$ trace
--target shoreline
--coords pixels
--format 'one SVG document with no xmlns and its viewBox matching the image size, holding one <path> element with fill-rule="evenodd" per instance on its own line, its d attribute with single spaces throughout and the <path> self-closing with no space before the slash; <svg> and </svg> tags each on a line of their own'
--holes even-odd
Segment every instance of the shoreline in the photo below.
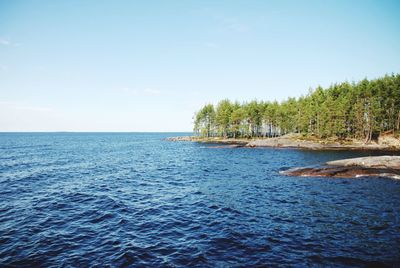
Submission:
<svg viewBox="0 0 400 268">
<path fill-rule="evenodd" d="M 360 150 L 383 151 L 389 151 L 400 152 L 400 140 L 393 137 L 384 137 L 376 142 L 372 142 L 368 144 L 365 144 L 361 141 L 348 141 L 345 143 L 337 141 L 333 141 L 320 139 L 305 139 L 295 134 L 290 134 L 285 136 L 270 138 L 237 139 L 231 138 L 212 137 L 208 138 L 192 136 L 170 137 L 165 140 L 177 142 L 177 141 L 186 142 L 210 143 L 226 145 L 231 145 L 232 148 L 236 147 L 259 148 L 265 147 L 280 148 L 302 149 L 311 150 Z"/>
<path fill-rule="evenodd" d="M 400 156 L 390 156 L 386 155 L 384 156 L 375 156 L 352 158 L 345 159 L 326 162 L 324 165 L 317 167 L 298 167 L 289 169 L 281 172 L 281 174 L 289 176 L 306 177 L 321 177 L 344 178 L 378 177 L 381 177 L 395 179 L 400 179 Z"/>
</svg>

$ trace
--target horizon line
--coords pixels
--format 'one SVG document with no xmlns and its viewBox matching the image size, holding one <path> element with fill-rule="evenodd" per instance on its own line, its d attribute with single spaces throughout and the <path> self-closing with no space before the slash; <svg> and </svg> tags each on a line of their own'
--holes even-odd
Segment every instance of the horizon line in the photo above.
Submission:
<svg viewBox="0 0 400 268">
<path fill-rule="evenodd" d="M 0 131 L 0 134 L 5 133 L 189 133 L 194 131 Z"/>
</svg>

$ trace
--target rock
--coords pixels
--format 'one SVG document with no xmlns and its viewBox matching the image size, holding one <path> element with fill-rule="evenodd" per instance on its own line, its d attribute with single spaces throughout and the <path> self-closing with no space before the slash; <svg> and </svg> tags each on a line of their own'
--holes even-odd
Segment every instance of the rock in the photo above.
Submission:
<svg viewBox="0 0 400 268">
<path fill-rule="evenodd" d="M 228 144 L 224 145 L 219 145 L 213 146 L 209 146 L 206 148 L 215 149 L 221 149 L 232 148 L 236 148 L 243 147 L 243 145 L 237 144 Z"/>
<path fill-rule="evenodd" d="M 400 169 L 400 156 L 374 156 L 372 157 L 364 157 L 347 159 L 341 160 L 331 161 L 327 162 L 327 165 L 338 166 L 357 166 L 367 168 L 381 168 Z"/>
<path fill-rule="evenodd" d="M 400 179 L 400 156 L 376 156 L 374 157 L 364 157 L 340 160 L 326 162 L 327 166 L 312 168 L 310 167 L 290 169 L 282 172 L 283 174 L 291 176 L 299 176 L 322 177 L 347 178 L 355 178 L 368 176 L 379 177 L 385 177 L 397 179 Z"/>
<path fill-rule="evenodd" d="M 205 143 L 225 144 L 230 145 L 239 145 L 236 147 L 241 147 L 247 144 L 248 142 L 247 140 L 239 139 L 233 139 L 229 138 L 225 139 L 218 137 L 208 137 L 186 136 L 182 136 L 180 137 L 170 137 L 165 139 L 168 141 L 187 141 Z"/>
<path fill-rule="evenodd" d="M 329 167 L 311 168 L 300 168 L 292 169 L 282 172 L 282 174 L 292 176 L 315 177 L 322 177 L 345 178 L 356 178 L 368 176 L 379 177 L 385 177 L 397 179 L 400 179 L 400 170 L 380 169 L 372 168 L 350 167 L 342 167 L 344 166 L 333 167 L 327 166 Z"/>
<path fill-rule="evenodd" d="M 396 142 L 399 140 L 393 137 L 394 141 L 386 142 L 365 144 L 359 141 L 352 141 L 346 144 L 341 143 L 329 140 L 320 140 L 316 139 L 310 140 L 304 140 L 301 134 L 288 134 L 283 136 L 272 138 L 256 138 L 252 140 L 246 139 L 242 139 L 214 137 L 184 136 L 180 137 L 172 137 L 165 139 L 169 141 L 186 141 L 210 143 L 229 144 L 239 144 L 250 148 L 259 147 L 295 148 L 310 150 L 385 150 L 400 151 L 400 142 Z M 386 141 L 391 139 L 391 137 L 386 137 Z"/>
<path fill-rule="evenodd" d="M 182 136 L 178 137 L 171 137 L 165 139 L 168 141 L 194 141 L 194 138 L 196 137 L 190 136 Z"/>
<path fill-rule="evenodd" d="M 283 136 L 283 137 L 270 138 L 264 139 L 257 139 L 249 142 L 246 146 L 249 147 L 271 147 L 292 148 L 302 148 L 314 150 L 316 149 L 320 149 L 324 148 L 324 145 L 320 144 L 321 143 L 300 140 L 292 139 L 292 137 Z"/>
<path fill-rule="evenodd" d="M 395 137 L 392 135 L 381 135 L 378 139 L 378 143 L 383 146 L 385 146 L 393 148 L 400 148 L 400 139 Z"/>
</svg>

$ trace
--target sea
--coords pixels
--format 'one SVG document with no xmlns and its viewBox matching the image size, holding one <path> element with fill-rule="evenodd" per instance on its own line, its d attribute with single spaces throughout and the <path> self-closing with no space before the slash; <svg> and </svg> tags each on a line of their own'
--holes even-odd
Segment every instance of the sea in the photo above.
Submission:
<svg viewBox="0 0 400 268">
<path fill-rule="evenodd" d="M 231 148 L 214 144 L 165 141 L 167 137 L 185 135 L 189 133 L 0 133 L 0 267 L 268 267 L 275 266 L 307 267 L 312 266 L 349 267 L 359 266 L 400 267 L 400 180 L 375 177 L 348 179 L 313 177 L 289 177 L 279 173 L 288 168 L 320 165 L 327 161 L 353 157 L 394 153 L 365 151 L 319 151 L 273 148 Z"/>
</svg>

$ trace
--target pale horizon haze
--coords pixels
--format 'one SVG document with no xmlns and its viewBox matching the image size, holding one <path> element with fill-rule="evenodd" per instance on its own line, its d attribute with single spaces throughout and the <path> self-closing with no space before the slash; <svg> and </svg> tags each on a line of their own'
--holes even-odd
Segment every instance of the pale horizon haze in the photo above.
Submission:
<svg viewBox="0 0 400 268">
<path fill-rule="evenodd" d="M 400 1 L 140 1 L 22 1 L 0 0 L 0 131 L 73 131 L 170 132 L 192 131 L 193 114 L 206 103 L 216 103 L 225 97 L 233 101 L 268 100 L 282 100 L 307 94 L 308 90 L 319 85 L 326 87 L 335 82 L 356 81 L 366 78 L 371 79 L 400 72 Z"/>
</svg>

